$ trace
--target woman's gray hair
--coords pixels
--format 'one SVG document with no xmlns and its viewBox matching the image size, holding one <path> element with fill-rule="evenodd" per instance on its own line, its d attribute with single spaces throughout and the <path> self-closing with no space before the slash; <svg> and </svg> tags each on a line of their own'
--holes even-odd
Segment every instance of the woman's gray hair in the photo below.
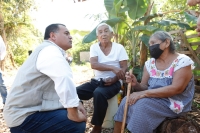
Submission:
<svg viewBox="0 0 200 133">
<path fill-rule="evenodd" d="M 170 41 L 170 46 L 169 49 L 170 47 L 170 52 L 173 53 L 175 52 L 175 46 L 174 45 L 172 36 L 167 32 L 163 31 L 156 31 L 156 32 L 152 34 L 150 38 L 154 37 L 155 38 L 161 40 L 163 42 L 167 39 L 171 40 Z"/>
<path fill-rule="evenodd" d="M 114 34 L 112 27 L 109 25 L 105 23 L 101 23 L 97 26 L 96 31 L 96 35 L 98 35 L 98 28 L 101 26 L 108 26 L 108 27 L 111 33 L 112 31 Z"/>
</svg>

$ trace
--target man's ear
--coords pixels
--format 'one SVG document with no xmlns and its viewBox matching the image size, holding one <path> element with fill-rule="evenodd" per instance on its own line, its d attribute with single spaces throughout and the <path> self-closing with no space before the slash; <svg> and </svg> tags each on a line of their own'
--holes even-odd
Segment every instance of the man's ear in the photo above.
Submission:
<svg viewBox="0 0 200 133">
<path fill-rule="evenodd" d="M 114 34 L 115 33 L 111 32 L 111 35 L 114 36 Z"/>
<path fill-rule="evenodd" d="M 56 38 L 54 32 L 51 32 L 50 35 L 50 39 L 54 41 L 56 40 Z"/>
<path fill-rule="evenodd" d="M 111 33 L 111 38 L 115 37 L 114 36 L 114 33 L 112 31 Z"/>
</svg>

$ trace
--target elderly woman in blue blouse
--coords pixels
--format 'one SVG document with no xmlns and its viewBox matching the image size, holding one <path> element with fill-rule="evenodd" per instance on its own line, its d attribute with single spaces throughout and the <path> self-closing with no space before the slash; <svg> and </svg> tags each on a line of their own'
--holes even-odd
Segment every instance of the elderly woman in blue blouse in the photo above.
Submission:
<svg viewBox="0 0 200 133">
<path fill-rule="evenodd" d="M 132 133 L 153 133 L 158 126 L 163 121 L 167 118 L 172 118 L 180 116 L 187 112 L 191 110 L 191 108 L 194 92 L 194 81 L 192 72 L 193 66 L 193 62 L 188 56 L 175 52 L 175 48 L 173 43 L 172 38 L 167 32 L 161 31 L 157 31 L 150 37 L 149 44 L 149 51 L 152 58 L 145 62 L 145 66 L 143 71 L 143 75 L 141 83 L 138 83 L 135 76 L 127 72 L 126 75 L 126 82 L 131 82 L 132 87 L 136 90 L 130 96 L 128 100 L 128 109 L 126 122 L 128 130 Z M 115 122 L 114 133 L 120 132 L 123 119 L 124 109 L 126 98 L 126 96 L 122 101 L 116 114 L 114 118 Z"/>
</svg>

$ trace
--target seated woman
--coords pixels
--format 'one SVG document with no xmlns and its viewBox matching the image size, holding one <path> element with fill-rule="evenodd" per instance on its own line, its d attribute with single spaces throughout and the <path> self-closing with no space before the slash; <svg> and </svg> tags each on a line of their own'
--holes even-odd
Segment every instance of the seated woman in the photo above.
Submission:
<svg viewBox="0 0 200 133">
<path fill-rule="evenodd" d="M 157 31 L 150 37 L 149 44 L 149 51 L 152 58 L 145 62 L 145 66 L 143 71 L 143 75 L 141 83 L 138 83 L 135 76 L 127 72 L 126 75 L 126 82 L 131 82 L 131 84 L 134 88 L 136 92 L 131 93 L 128 102 L 129 106 L 128 107 L 126 123 L 127 125 L 127 129 L 133 133 L 153 133 L 162 121 L 164 121 L 167 117 L 172 118 L 180 116 L 191 110 L 191 107 L 194 94 L 194 81 L 192 71 L 193 66 L 193 62 L 188 56 L 181 54 L 175 52 L 175 48 L 173 43 L 172 38 L 167 32 L 161 31 Z M 120 132 L 123 119 L 124 108 L 126 101 L 126 96 L 122 101 L 114 118 L 115 122 L 114 133 Z"/>
</svg>

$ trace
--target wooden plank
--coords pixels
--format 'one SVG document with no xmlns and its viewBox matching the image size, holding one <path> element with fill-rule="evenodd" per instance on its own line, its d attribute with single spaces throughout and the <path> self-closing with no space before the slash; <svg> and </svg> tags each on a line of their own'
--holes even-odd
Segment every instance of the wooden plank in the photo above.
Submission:
<svg viewBox="0 0 200 133">
<path fill-rule="evenodd" d="M 199 47 L 195 50 L 200 50 L 200 46 L 197 46 Z"/>
<path fill-rule="evenodd" d="M 200 79 L 200 76 L 194 76 L 194 79 Z"/>
<path fill-rule="evenodd" d="M 193 46 L 194 45 L 200 45 L 200 42 L 193 42 L 195 43 L 191 43 L 189 44 Z"/>
<path fill-rule="evenodd" d="M 198 34 L 194 34 L 186 36 L 188 39 L 193 38 L 199 37 L 198 36 Z"/>
<path fill-rule="evenodd" d="M 200 53 L 200 49 L 198 49 L 194 51 L 197 53 Z"/>
<path fill-rule="evenodd" d="M 173 31 L 169 31 L 170 34 L 173 34 L 180 33 L 180 30 L 177 30 Z"/>
<path fill-rule="evenodd" d="M 200 70 L 200 68 L 196 67 L 192 70 Z"/>
<path fill-rule="evenodd" d="M 195 84 L 195 89 L 198 89 L 200 92 L 200 86 L 196 85 Z"/>
<path fill-rule="evenodd" d="M 178 53 L 183 54 L 191 54 L 191 52 L 189 51 L 177 51 Z"/>
<path fill-rule="evenodd" d="M 185 47 L 185 45 L 183 41 L 182 40 L 180 46 L 183 47 Z"/>
<path fill-rule="evenodd" d="M 182 37 L 180 36 L 176 36 L 175 40 L 182 40 Z"/>
<path fill-rule="evenodd" d="M 199 66 L 200 65 L 200 61 L 196 54 L 193 50 L 188 42 L 186 37 L 184 33 L 181 33 L 181 35 L 186 45 L 194 58 L 196 62 L 196 64 L 197 62 Z"/>
</svg>

